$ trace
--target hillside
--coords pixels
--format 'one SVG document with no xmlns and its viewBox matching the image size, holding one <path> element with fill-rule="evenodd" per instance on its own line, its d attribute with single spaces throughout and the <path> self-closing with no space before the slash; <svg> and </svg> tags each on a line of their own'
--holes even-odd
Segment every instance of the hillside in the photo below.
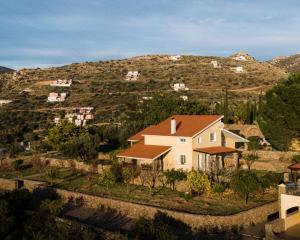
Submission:
<svg viewBox="0 0 300 240">
<path fill-rule="evenodd" d="M 9 72 L 15 71 L 12 69 L 0 66 L 0 73 Z"/>
<path fill-rule="evenodd" d="M 178 61 L 171 61 L 167 55 L 150 55 L 121 60 L 94 62 L 76 63 L 64 66 L 44 69 L 25 69 L 12 73 L 5 73 L 0 76 L 0 98 L 14 100 L 4 108 L 11 111 L 37 111 L 55 114 L 69 107 L 82 106 L 91 106 L 96 108 L 96 122 L 102 122 L 117 115 L 126 115 L 126 111 L 135 110 L 138 102 L 145 96 L 149 96 L 155 92 L 164 92 L 177 95 L 186 95 L 192 100 L 209 102 L 218 101 L 222 98 L 222 91 L 226 86 L 235 101 L 242 100 L 264 91 L 280 80 L 288 76 L 283 70 L 268 63 L 257 61 L 248 55 L 246 61 L 235 60 L 231 57 L 225 58 L 217 57 L 183 56 Z M 46 103 L 48 92 L 62 91 L 62 88 L 49 87 L 50 81 L 58 79 L 74 79 L 71 88 L 66 88 L 70 95 L 64 103 Z M 139 71 L 140 75 L 137 81 L 125 81 L 125 77 L 128 71 L 135 71 Z M 174 92 L 170 86 L 175 83 L 184 83 L 190 91 Z M 243 67 L 244 73 L 234 73 L 234 67 Z M 217 61 L 218 67 L 214 68 L 210 61 Z M 26 93 L 21 94 L 26 88 Z"/>
<path fill-rule="evenodd" d="M 297 54 L 293 55 L 285 57 L 277 57 L 271 60 L 270 63 L 271 64 L 275 66 L 283 69 L 287 71 L 288 72 L 293 73 L 300 72 L 300 54 Z"/>
</svg>

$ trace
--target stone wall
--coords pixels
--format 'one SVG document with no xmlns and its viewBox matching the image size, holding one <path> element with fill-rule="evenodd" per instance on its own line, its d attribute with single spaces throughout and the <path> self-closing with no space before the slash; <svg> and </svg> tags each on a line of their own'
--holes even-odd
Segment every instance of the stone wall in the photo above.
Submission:
<svg viewBox="0 0 300 240">
<path fill-rule="evenodd" d="M 271 203 L 236 214 L 227 216 L 219 216 L 201 215 L 185 213 L 176 211 L 168 210 L 162 208 L 139 204 L 132 203 L 123 201 L 89 195 L 83 194 L 81 193 L 68 191 L 60 189 L 57 189 L 57 193 L 66 201 L 71 198 L 75 199 L 78 198 L 82 198 L 86 206 L 96 208 L 103 206 L 110 208 L 116 209 L 121 212 L 121 213 L 133 218 L 145 217 L 146 218 L 153 218 L 157 211 L 161 211 L 167 213 L 168 215 L 180 220 L 188 224 L 195 229 L 202 229 L 204 228 L 209 229 L 218 227 L 219 228 L 231 228 L 232 225 L 243 225 L 244 227 L 263 222 L 267 220 L 267 216 L 274 213 L 274 212 L 278 211 L 278 203 L 276 202 Z"/>
<path fill-rule="evenodd" d="M 263 222 L 267 220 L 268 215 L 278 211 L 278 201 L 267 204 L 245 211 L 233 215 L 225 216 L 216 216 L 192 214 L 169 210 L 157 207 L 146 205 L 127 202 L 119 200 L 95 196 L 54 188 L 54 189 L 61 197 L 65 202 L 72 198 L 73 199 L 79 198 L 83 199 L 85 205 L 92 208 L 97 208 L 101 206 L 118 210 L 121 213 L 133 218 L 145 217 L 146 218 L 153 218 L 155 214 L 159 211 L 165 212 L 167 214 L 188 224 L 195 229 L 210 229 L 218 227 L 219 228 L 226 228 L 230 229 L 233 225 L 242 225 L 245 227 Z M 0 189 L 8 190 L 12 190 L 16 188 L 16 180 L 0 179 Z M 29 191 L 39 187 L 45 187 L 45 183 L 33 181 L 25 180 L 24 186 L 29 187 Z"/>
<path fill-rule="evenodd" d="M 46 157 L 41 157 L 41 162 L 50 166 L 57 167 L 65 168 L 69 168 L 71 167 L 76 169 L 80 171 L 91 172 L 101 174 L 103 170 L 103 169 L 111 167 L 108 165 L 96 164 L 97 165 L 88 164 L 72 159 L 61 159 Z"/>
</svg>

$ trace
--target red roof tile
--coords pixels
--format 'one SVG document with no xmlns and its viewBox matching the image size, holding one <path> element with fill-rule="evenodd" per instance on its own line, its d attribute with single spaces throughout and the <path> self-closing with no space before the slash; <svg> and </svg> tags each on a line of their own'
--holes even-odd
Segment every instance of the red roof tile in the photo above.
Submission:
<svg viewBox="0 0 300 240">
<path fill-rule="evenodd" d="M 292 170 L 300 171 L 300 163 L 297 163 L 293 164 L 287 167 Z"/>
<path fill-rule="evenodd" d="M 131 147 L 118 154 L 117 157 L 123 157 L 141 159 L 155 159 L 164 153 L 171 149 L 171 146 L 163 146 L 149 145 L 145 145 L 143 140 L 140 142 L 135 144 Z"/>
<path fill-rule="evenodd" d="M 144 139 L 144 136 L 142 136 L 148 133 L 146 132 L 150 132 L 153 127 L 156 127 L 152 125 L 148 127 L 137 133 L 129 138 L 128 141 L 140 141 Z"/>
<path fill-rule="evenodd" d="M 230 153 L 237 152 L 239 151 L 233 148 L 231 148 L 220 146 L 215 146 L 217 147 L 212 147 L 200 148 L 194 149 L 194 151 L 210 154 L 215 154 Z"/>
<path fill-rule="evenodd" d="M 131 137 L 129 140 L 135 140 L 140 139 L 139 140 L 143 139 L 141 135 L 148 135 L 171 136 L 176 136 L 191 137 L 203 130 L 213 123 L 223 118 L 223 116 L 219 115 L 175 115 L 168 118 L 155 126 L 151 126 Z M 173 118 L 176 120 L 177 126 L 176 133 L 171 135 L 171 119 Z"/>
</svg>

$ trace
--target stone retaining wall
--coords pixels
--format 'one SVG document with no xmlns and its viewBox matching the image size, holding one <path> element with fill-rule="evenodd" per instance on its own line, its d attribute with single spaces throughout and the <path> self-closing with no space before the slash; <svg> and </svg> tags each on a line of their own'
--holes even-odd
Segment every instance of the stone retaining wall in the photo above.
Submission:
<svg viewBox="0 0 300 240">
<path fill-rule="evenodd" d="M 188 224 L 195 229 L 210 229 L 218 227 L 219 228 L 230 228 L 234 225 L 242 225 L 245 227 L 263 222 L 267 220 L 268 215 L 272 214 L 278 210 L 278 202 L 272 202 L 237 214 L 226 216 L 216 216 L 192 214 L 169 210 L 157 207 L 146 205 L 127 202 L 119 200 L 95 196 L 84 194 L 82 193 L 69 191 L 61 189 L 54 189 L 61 197 L 65 202 L 72 198 L 74 199 L 79 198 L 83 199 L 85 205 L 92 208 L 97 208 L 101 206 L 118 210 L 121 213 L 133 218 L 145 217 L 146 218 L 153 218 L 155 214 L 159 211 L 165 212 L 167 214 Z M 5 187 L 5 190 L 12 190 L 16 188 L 15 180 L 0 179 L 0 188 Z M 30 186 L 30 190 L 37 187 L 46 186 L 39 182 L 25 180 L 26 182 L 25 186 Z"/>
<path fill-rule="evenodd" d="M 56 189 L 58 194 L 66 201 L 71 198 L 75 199 L 78 198 L 82 198 L 86 206 L 96 208 L 103 206 L 110 208 L 117 209 L 121 213 L 133 218 L 145 217 L 146 218 L 153 218 L 157 211 L 161 211 L 167 213 L 168 215 L 180 220 L 188 224 L 195 229 L 203 229 L 201 228 L 209 229 L 218 227 L 219 228 L 228 228 L 230 229 L 232 225 L 243 225 L 244 227 L 263 222 L 267 220 L 268 215 L 272 214 L 278 210 L 278 203 L 277 201 L 236 214 L 227 216 L 220 216 L 202 215 L 185 213 L 176 211 L 168 210 L 162 208 L 139 204 L 132 203 L 119 200 L 112 199 L 99 197 L 60 189 Z"/>
<path fill-rule="evenodd" d="M 41 157 L 41 162 L 44 164 L 55 167 L 68 168 L 72 167 L 78 170 L 87 172 L 91 172 L 101 174 L 103 170 L 103 169 L 108 168 L 111 166 L 109 165 L 105 165 L 99 164 L 95 165 L 87 164 L 83 162 L 78 161 L 73 159 L 61 159 L 45 157 Z"/>
</svg>

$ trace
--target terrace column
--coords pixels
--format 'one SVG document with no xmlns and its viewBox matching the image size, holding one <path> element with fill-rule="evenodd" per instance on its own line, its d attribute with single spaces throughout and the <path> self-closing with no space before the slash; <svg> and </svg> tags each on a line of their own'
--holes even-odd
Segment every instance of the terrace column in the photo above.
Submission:
<svg viewBox="0 0 300 240">
<path fill-rule="evenodd" d="M 237 170 L 239 167 L 239 154 L 237 153 L 233 153 L 233 157 L 235 162 L 235 166 Z"/>
<path fill-rule="evenodd" d="M 281 206 L 281 194 L 286 194 L 287 192 L 286 186 L 285 184 L 281 184 L 279 185 L 278 186 L 278 195 L 279 211 L 279 218 L 284 219 L 282 218 L 286 218 L 286 213 L 285 209 L 282 209 Z"/>
</svg>

